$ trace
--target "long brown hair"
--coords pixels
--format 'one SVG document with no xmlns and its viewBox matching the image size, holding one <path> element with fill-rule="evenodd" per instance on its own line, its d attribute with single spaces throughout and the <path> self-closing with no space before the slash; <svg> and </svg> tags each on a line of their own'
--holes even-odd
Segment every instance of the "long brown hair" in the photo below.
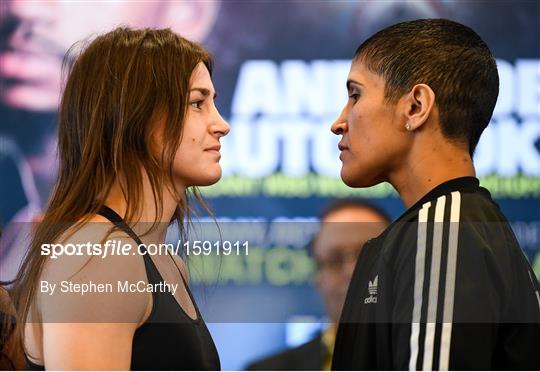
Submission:
<svg viewBox="0 0 540 372">
<path fill-rule="evenodd" d="M 8 292 L 4 287 L 12 283 L 0 281 L 0 370 L 7 370 L 24 369 L 24 356 L 23 351 L 16 339 L 14 331 L 15 329 L 15 311 Z"/>
<path fill-rule="evenodd" d="M 126 220 L 133 221 L 140 217 L 143 185 L 143 171 L 147 174 L 154 198 L 158 219 L 162 215 L 163 185 L 167 186 L 179 202 L 174 218 L 182 225 L 184 217 L 189 213 L 186 191 L 176 190 L 173 180 L 173 159 L 182 139 L 183 123 L 188 103 L 190 77 L 197 64 L 202 61 L 211 73 L 213 59 L 201 45 L 185 39 L 168 29 L 147 29 L 135 30 L 122 27 L 96 38 L 73 59 L 74 47 L 69 50 L 63 63 L 69 72 L 59 110 L 58 125 L 59 172 L 58 179 L 41 222 L 36 226 L 28 253 L 16 279 L 14 297 L 18 317 L 16 335 L 22 349 L 24 337 L 24 323 L 28 318 L 46 256 L 40 254 L 41 244 L 55 242 L 70 227 L 75 229 L 91 218 L 103 205 L 114 183 L 119 185 L 127 203 Z M 156 121 L 164 119 L 162 151 L 154 151 L 156 146 L 152 142 Z M 200 200 L 196 188 L 193 193 Z"/>
</svg>

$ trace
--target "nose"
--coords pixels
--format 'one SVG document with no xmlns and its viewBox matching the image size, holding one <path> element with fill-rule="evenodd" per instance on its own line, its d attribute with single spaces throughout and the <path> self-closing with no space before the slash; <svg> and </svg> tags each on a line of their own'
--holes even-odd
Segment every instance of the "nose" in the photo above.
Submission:
<svg viewBox="0 0 540 372">
<path fill-rule="evenodd" d="M 339 116 L 331 126 L 331 131 L 336 135 L 342 135 L 347 131 L 348 127 L 347 120 L 346 121 L 347 111 L 347 106 L 345 106 Z"/>
<path fill-rule="evenodd" d="M 230 130 L 230 126 L 228 122 L 224 120 L 219 112 L 216 107 L 215 110 L 215 115 L 214 122 L 212 126 L 212 133 L 218 136 L 218 137 L 222 137 L 226 136 L 229 132 Z"/>
</svg>

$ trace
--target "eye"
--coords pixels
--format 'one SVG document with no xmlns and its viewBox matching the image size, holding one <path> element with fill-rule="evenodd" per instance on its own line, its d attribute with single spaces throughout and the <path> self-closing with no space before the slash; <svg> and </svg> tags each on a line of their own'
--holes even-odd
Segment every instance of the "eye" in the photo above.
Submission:
<svg viewBox="0 0 540 372">
<path fill-rule="evenodd" d="M 191 102 L 190 101 L 190 105 L 196 109 L 201 109 L 202 103 L 203 105 L 203 100 L 199 100 Z"/>
<path fill-rule="evenodd" d="M 349 100 L 350 98 L 353 102 L 357 102 L 360 96 L 360 94 L 358 93 L 353 93 L 349 95 Z"/>
</svg>

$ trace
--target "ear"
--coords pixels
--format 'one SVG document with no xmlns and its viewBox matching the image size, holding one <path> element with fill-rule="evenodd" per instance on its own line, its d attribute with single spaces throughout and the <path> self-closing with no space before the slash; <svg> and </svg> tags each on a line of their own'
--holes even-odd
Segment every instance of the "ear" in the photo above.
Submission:
<svg viewBox="0 0 540 372">
<path fill-rule="evenodd" d="M 201 42 L 206 38 L 214 26 L 220 6 L 220 1 L 169 1 L 167 12 L 164 17 L 162 27 L 170 27 L 178 34 L 190 40 Z"/>
<path fill-rule="evenodd" d="M 416 84 L 405 98 L 404 112 L 407 125 L 407 130 L 413 131 L 419 128 L 427 121 L 433 110 L 435 105 L 435 94 L 429 86 L 425 84 Z"/>
</svg>

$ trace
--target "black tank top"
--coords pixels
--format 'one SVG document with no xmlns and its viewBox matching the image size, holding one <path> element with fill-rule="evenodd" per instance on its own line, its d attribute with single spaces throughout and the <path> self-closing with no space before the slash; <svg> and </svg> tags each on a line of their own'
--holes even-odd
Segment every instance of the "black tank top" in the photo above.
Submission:
<svg viewBox="0 0 540 372">
<path fill-rule="evenodd" d="M 132 346 L 131 370 L 220 370 L 220 361 L 215 345 L 190 291 L 179 269 L 180 274 L 197 314 L 197 320 L 191 319 L 184 311 L 170 292 L 152 292 L 153 303 L 151 312 L 146 322 L 135 331 Z M 98 213 L 106 218 L 130 236 L 138 244 L 142 244 L 141 240 L 116 212 L 105 206 Z M 143 257 L 149 284 L 157 284 L 164 281 L 149 255 L 145 253 Z M 43 366 L 36 365 L 27 359 L 27 366 L 29 370 L 44 370 Z"/>
</svg>

